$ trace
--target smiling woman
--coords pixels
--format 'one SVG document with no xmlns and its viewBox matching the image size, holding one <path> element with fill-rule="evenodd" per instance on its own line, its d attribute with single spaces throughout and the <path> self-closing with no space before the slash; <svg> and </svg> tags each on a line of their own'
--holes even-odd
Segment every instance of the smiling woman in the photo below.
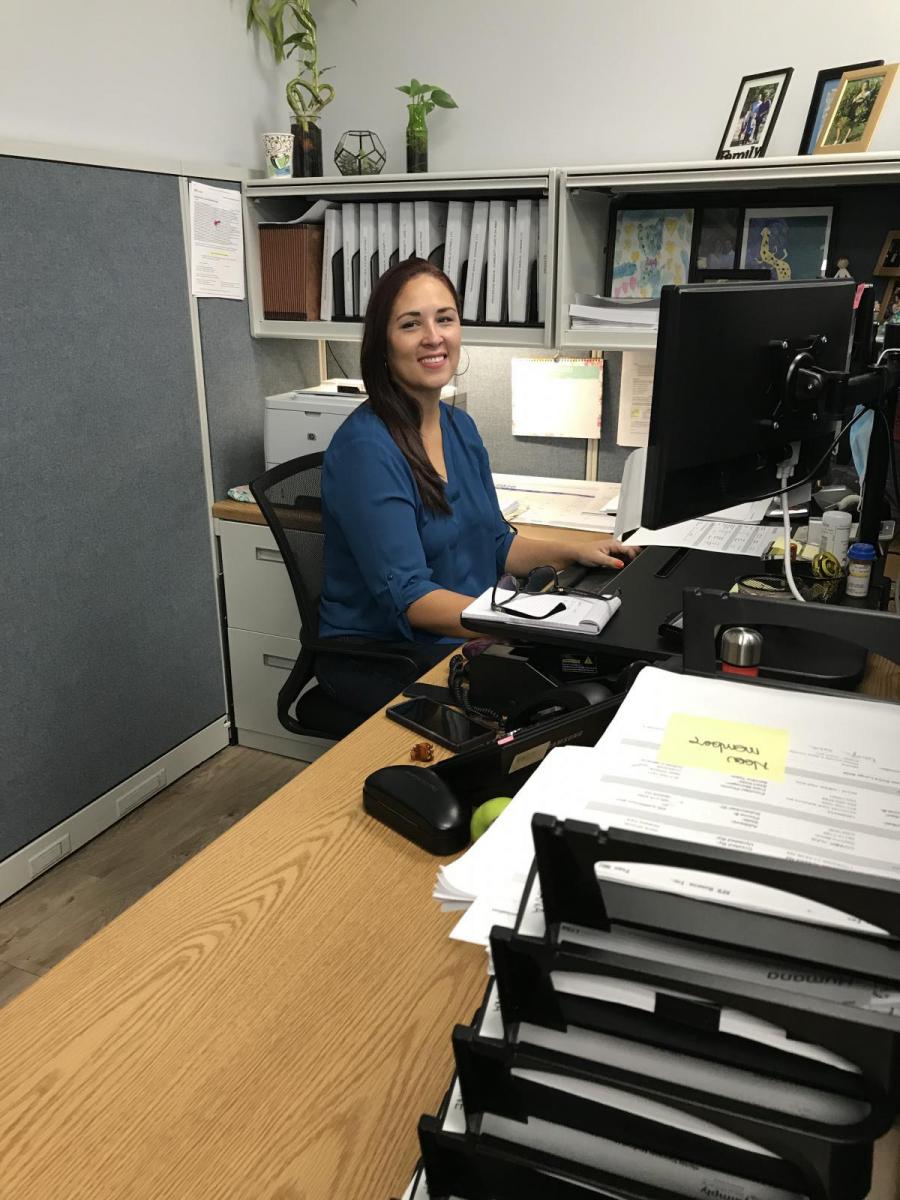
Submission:
<svg viewBox="0 0 900 1200">
<path fill-rule="evenodd" d="M 366 314 L 360 363 L 369 400 L 342 424 L 326 452 L 322 481 L 325 570 L 320 609 L 320 637 L 341 639 L 345 651 L 339 658 L 320 652 L 315 665 L 319 683 L 334 699 L 356 712 L 368 716 L 468 635 L 459 620 L 462 610 L 506 571 L 518 575 L 544 564 L 562 568 L 577 560 L 588 565 L 619 565 L 634 552 L 611 538 L 588 544 L 528 539 L 517 534 L 500 513 L 485 447 L 470 416 L 440 401 L 441 390 L 457 373 L 461 341 L 458 298 L 447 276 L 426 260 L 410 258 L 385 273 L 374 288 Z M 398 661 L 346 658 L 346 643 L 397 651 Z"/>
</svg>

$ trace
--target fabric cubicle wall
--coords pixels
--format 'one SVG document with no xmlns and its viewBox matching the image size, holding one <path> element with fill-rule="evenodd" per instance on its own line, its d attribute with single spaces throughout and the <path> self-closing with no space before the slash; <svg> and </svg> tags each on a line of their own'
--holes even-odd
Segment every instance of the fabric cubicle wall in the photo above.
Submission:
<svg viewBox="0 0 900 1200">
<path fill-rule="evenodd" d="M 0 733 L 0 860 L 12 853 L 226 713 L 178 182 L 176 176 L 6 157 L 0 160 L 0 239 L 4 266 L 0 278 L 0 394 L 4 403 L 2 468 L 4 509 L 2 669 L 5 695 Z"/>
<path fill-rule="evenodd" d="M 256 339 L 251 336 L 247 301 L 201 298 L 198 305 L 214 494 L 216 500 L 225 499 L 229 488 L 246 483 L 264 472 L 263 427 L 265 397 L 318 383 L 319 378 L 317 342 L 288 339 Z M 239 184 L 206 178 L 203 182 L 212 186 L 238 190 Z"/>
</svg>

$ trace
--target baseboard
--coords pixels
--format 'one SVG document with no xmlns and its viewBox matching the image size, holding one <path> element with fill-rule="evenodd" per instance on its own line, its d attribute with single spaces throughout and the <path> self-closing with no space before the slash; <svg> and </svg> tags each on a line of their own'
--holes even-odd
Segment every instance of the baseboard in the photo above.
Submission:
<svg viewBox="0 0 900 1200">
<path fill-rule="evenodd" d="M 5 900 L 119 820 L 155 794 L 229 744 L 228 720 L 223 716 L 83 808 L 0 863 L 0 902 Z"/>
<path fill-rule="evenodd" d="M 337 743 L 331 740 L 316 738 L 306 738 L 292 735 L 283 737 L 260 732 L 236 728 L 238 745 L 290 757 L 310 764 Z"/>
</svg>

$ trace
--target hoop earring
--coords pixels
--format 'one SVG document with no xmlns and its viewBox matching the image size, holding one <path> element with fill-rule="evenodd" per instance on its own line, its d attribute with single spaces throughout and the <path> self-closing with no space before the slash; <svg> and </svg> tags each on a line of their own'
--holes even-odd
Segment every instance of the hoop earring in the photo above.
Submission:
<svg viewBox="0 0 900 1200">
<path fill-rule="evenodd" d="M 454 378 L 461 376 L 468 372 L 470 365 L 470 358 L 469 353 L 466 347 L 461 347 L 462 351 L 466 353 L 466 366 L 461 370 L 457 369 L 454 373 Z"/>
</svg>

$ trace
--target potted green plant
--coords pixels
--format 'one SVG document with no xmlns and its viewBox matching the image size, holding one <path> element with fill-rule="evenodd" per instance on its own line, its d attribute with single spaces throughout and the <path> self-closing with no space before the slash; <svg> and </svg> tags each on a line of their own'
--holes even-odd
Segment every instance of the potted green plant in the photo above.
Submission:
<svg viewBox="0 0 900 1200">
<path fill-rule="evenodd" d="M 454 108 L 459 107 L 449 94 L 438 86 L 419 82 L 414 77 L 409 84 L 398 86 L 397 89 L 409 97 L 408 111 L 409 115 L 406 133 L 407 151 L 407 172 L 423 172 L 428 170 L 428 137 L 426 121 L 427 116 L 435 107 Z"/>
<path fill-rule="evenodd" d="M 308 0 L 248 0 L 247 29 L 261 31 L 272 47 L 276 63 L 282 63 L 295 54 L 300 64 L 297 74 L 286 84 L 286 97 L 293 115 L 292 130 L 294 137 L 293 175 L 298 176 L 322 175 L 320 114 L 334 96 L 334 86 L 321 80 L 321 76 L 332 67 L 320 68 L 318 64 L 317 27 Z"/>
</svg>

